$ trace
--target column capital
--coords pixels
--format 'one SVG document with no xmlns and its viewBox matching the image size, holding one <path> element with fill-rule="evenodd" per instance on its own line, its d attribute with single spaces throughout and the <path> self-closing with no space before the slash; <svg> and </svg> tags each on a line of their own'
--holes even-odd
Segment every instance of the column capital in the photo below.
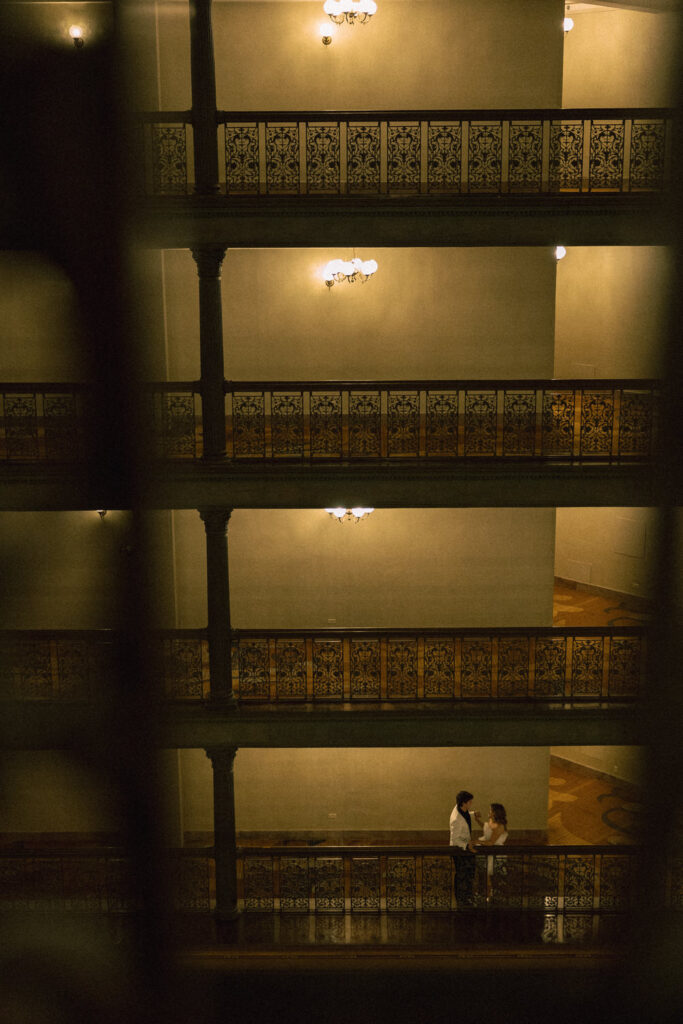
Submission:
<svg viewBox="0 0 683 1024">
<path fill-rule="evenodd" d="M 220 279 L 222 263 L 227 251 L 227 247 L 213 246 L 201 246 L 191 249 L 192 255 L 195 261 L 200 279 Z"/>
<path fill-rule="evenodd" d="M 232 773 L 235 758 L 238 751 L 238 747 L 233 745 L 221 745 L 205 748 L 205 755 L 211 760 L 214 770 L 226 770 L 230 773 Z"/>
<path fill-rule="evenodd" d="M 199 512 L 200 517 L 204 524 L 207 535 L 210 534 L 226 535 L 230 518 L 233 510 L 231 509 L 200 509 Z"/>
</svg>

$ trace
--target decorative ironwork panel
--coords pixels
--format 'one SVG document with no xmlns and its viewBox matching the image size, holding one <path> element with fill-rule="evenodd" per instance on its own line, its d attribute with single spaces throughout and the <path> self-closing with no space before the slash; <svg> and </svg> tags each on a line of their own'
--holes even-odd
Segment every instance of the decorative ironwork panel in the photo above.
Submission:
<svg viewBox="0 0 683 1024">
<path fill-rule="evenodd" d="M 652 448 L 653 434 L 653 411 L 654 397 L 651 392 L 639 392 L 622 390 L 619 423 L 618 451 L 620 456 L 646 456 L 650 454 Z"/>
<path fill-rule="evenodd" d="M 411 191 L 418 191 L 420 182 L 420 165 L 421 155 L 420 126 L 398 125 L 388 124 L 388 183 L 390 188 L 407 189 Z"/>
<path fill-rule="evenodd" d="M 265 453 L 265 399 L 263 393 L 257 394 L 234 393 L 232 399 L 232 414 L 233 448 L 235 457 L 263 457 Z"/>
<path fill-rule="evenodd" d="M 494 389 L 490 391 L 467 391 L 465 397 L 465 455 L 495 455 L 497 427 L 497 393 Z"/>
<path fill-rule="evenodd" d="M 351 640 L 350 651 L 351 697 L 357 697 L 380 698 L 380 640 Z"/>
<path fill-rule="evenodd" d="M 424 856 L 422 867 L 422 911 L 448 911 L 451 907 L 452 877 L 452 856 Z"/>
<path fill-rule="evenodd" d="M 565 860 L 564 902 L 565 908 L 576 908 L 591 909 L 593 905 L 593 900 L 595 876 L 595 865 L 593 856 L 578 856 L 568 855 Z"/>
<path fill-rule="evenodd" d="M 115 676 L 114 644 L 107 642 L 96 643 L 88 647 L 89 678 L 100 691 L 111 689 Z"/>
<path fill-rule="evenodd" d="M 574 391 L 556 391 L 544 391 L 542 417 L 543 439 L 542 449 L 544 456 L 553 455 L 558 456 L 571 455 L 573 451 L 575 404 Z"/>
<path fill-rule="evenodd" d="M 380 911 L 380 866 L 379 857 L 367 858 L 352 857 L 351 862 L 351 911 Z"/>
<path fill-rule="evenodd" d="M 195 424 L 195 400 L 193 394 L 169 393 L 160 394 L 161 408 L 161 415 L 159 445 L 163 456 L 169 458 L 194 457 L 196 453 Z"/>
<path fill-rule="evenodd" d="M 152 186 L 154 194 L 184 194 L 187 190 L 187 151 L 185 126 L 152 125 L 151 130 L 152 154 Z"/>
<path fill-rule="evenodd" d="M 53 697 L 53 685 L 51 655 L 51 644 L 49 640 L 40 640 L 36 639 L 17 644 L 17 652 L 18 676 L 16 683 L 19 695 L 23 699 L 49 699 Z"/>
<path fill-rule="evenodd" d="M 173 898 L 174 909 L 183 911 L 194 910 L 209 910 L 209 862 L 207 857 L 176 856 L 170 860 L 170 888 Z"/>
<path fill-rule="evenodd" d="M 497 871 L 494 866 L 494 876 L 492 898 L 492 905 L 499 907 L 516 908 L 521 907 L 523 902 L 523 894 L 525 886 L 524 869 L 524 858 L 520 856 L 512 856 L 506 855 L 504 859 L 494 858 L 494 863 L 498 860 Z"/>
<path fill-rule="evenodd" d="M 34 904 L 40 905 L 41 909 L 48 906 L 59 907 L 63 899 L 62 859 L 54 857 L 36 857 L 29 862 L 27 874 L 28 890 Z"/>
<path fill-rule="evenodd" d="M 600 893 L 599 904 L 601 909 L 626 909 L 634 903 L 632 894 L 638 891 L 637 882 L 635 875 L 635 858 L 625 855 L 602 855 L 600 861 Z"/>
<path fill-rule="evenodd" d="M 65 641 L 59 639 L 56 646 L 57 660 L 57 688 L 59 697 L 69 699 L 87 699 L 91 694 L 89 668 L 88 645 L 84 643 Z"/>
<path fill-rule="evenodd" d="M 428 125 L 428 182 L 430 191 L 460 192 L 461 182 L 462 122 L 448 125 Z"/>
<path fill-rule="evenodd" d="M 602 687 L 604 642 L 602 638 L 580 639 L 574 637 L 572 648 L 572 695 L 600 696 Z"/>
<path fill-rule="evenodd" d="M 340 181 L 340 159 L 339 124 L 328 125 L 322 124 L 308 124 L 306 128 L 307 160 L 307 183 L 309 192 L 338 192 Z"/>
<path fill-rule="evenodd" d="M 503 454 L 516 456 L 523 455 L 533 455 L 535 451 L 536 411 L 536 391 L 514 391 L 504 390 L 503 428 Z"/>
<path fill-rule="evenodd" d="M 96 911 L 104 909 L 105 877 L 106 862 L 103 858 L 81 857 L 77 858 L 63 858 L 62 863 L 62 882 L 64 902 L 67 909 L 72 910 Z"/>
<path fill-rule="evenodd" d="M 380 185 L 380 132 L 379 125 L 371 125 L 367 126 L 350 124 L 347 127 L 347 171 L 348 187 L 350 192 L 378 192 Z"/>
<path fill-rule="evenodd" d="M 379 393 L 353 392 L 349 396 L 349 440 L 350 456 L 355 457 L 378 457 L 381 453 L 381 405 Z"/>
<path fill-rule="evenodd" d="M 492 681 L 492 641 L 488 638 L 463 638 L 462 645 L 461 676 L 463 697 L 491 697 Z"/>
<path fill-rule="evenodd" d="M 387 645 L 387 698 L 391 699 L 403 697 L 417 697 L 417 640 L 388 640 Z"/>
<path fill-rule="evenodd" d="M 312 457 L 342 457 L 342 395 L 338 392 L 311 392 L 310 399 L 310 448 Z"/>
<path fill-rule="evenodd" d="M 271 856 L 245 856 L 243 861 L 244 879 L 244 910 L 272 911 L 274 907 L 273 884 L 273 860 Z"/>
<path fill-rule="evenodd" d="M 544 638 L 538 637 L 535 643 L 535 674 L 534 691 L 536 695 L 547 696 L 560 696 L 564 695 L 566 665 L 566 638 Z"/>
<path fill-rule="evenodd" d="M 495 192 L 500 191 L 502 172 L 502 125 L 498 122 L 470 123 L 469 130 L 468 157 L 468 182 L 470 191 L 478 191 Z"/>
<path fill-rule="evenodd" d="M 238 651 L 239 679 L 239 696 L 243 699 L 268 699 L 270 692 L 269 645 L 267 640 L 240 640 Z"/>
<path fill-rule="evenodd" d="M 528 694 L 529 682 L 529 638 L 521 637 L 500 637 L 498 641 L 498 697 L 523 697 Z"/>
<path fill-rule="evenodd" d="M 424 692 L 425 698 L 441 697 L 453 697 L 455 688 L 455 653 L 453 640 L 424 638 Z"/>
<path fill-rule="evenodd" d="M 37 403 L 36 394 L 28 394 L 6 393 L 4 397 L 4 420 L 7 456 L 11 459 L 35 459 L 39 457 Z"/>
<path fill-rule="evenodd" d="M 315 911 L 334 912 L 344 911 L 344 867 L 342 858 L 328 858 L 320 857 L 315 859 L 314 876 L 315 898 Z"/>
<path fill-rule="evenodd" d="M 458 392 L 442 393 L 428 392 L 427 397 L 426 432 L 426 450 L 428 455 L 457 455 L 458 449 Z"/>
<path fill-rule="evenodd" d="M 306 645 L 304 640 L 277 640 L 276 645 L 276 664 L 277 694 L 279 698 L 297 698 L 306 699 Z"/>
<path fill-rule="evenodd" d="M 509 132 L 509 150 L 508 179 L 511 192 L 538 192 L 541 186 L 542 164 L 542 138 L 543 130 L 542 121 L 529 123 L 511 122 Z"/>
<path fill-rule="evenodd" d="M 386 911 L 414 911 L 416 907 L 416 880 L 415 857 L 395 857 L 387 857 L 386 882 Z"/>
<path fill-rule="evenodd" d="M 2 857 L 0 861 L 0 905 L 4 910 L 19 909 L 24 906 L 26 899 L 26 862 L 25 858 Z"/>
<path fill-rule="evenodd" d="M 551 188 L 558 191 L 565 190 L 580 191 L 582 186 L 584 127 L 582 120 L 575 122 L 552 122 L 550 132 L 550 182 Z"/>
<path fill-rule="evenodd" d="M 299 132 L 298 125 L 268 125 L 266 127 L 266 174 L 268 190 L 272 192 L 299 192 Z"/>
<path fill-rule="evenodd" d="M 167 699 L 189 698 L 201 699 L 203 695 L 203 683 L 204 679 L 202 651 L 202 641 L 198 639 L 171 638 L 164 644 L 164 665 L 165 695 Z"/>
<path fill-rule="evenodd" d="M 420 401 L 418 392 L 389 392 L 388 399 L 388 455 L 408 455 L 415 456 L 419 455 L 419 435 Z"/>
<path fill-rule="evenodd" d="M 280 910 L 287 911 L 307 912 L 309 908 L 310 879 L 309 874 L 309 859 L 305 857 L 298 857 L 280 856 Z"/>
<path fill-rule="evenodd" d="M 666 132 L 666 125 L 663 121 L 651 122 L 633 121 L 631 128 L 630 167 L 630 190 L 662 190 L 664 183 Z"/>
<path fill-rule="evenodd" d="M 558 906 L 559 868 L 559 858 L 555 856 L 531 856 L 528 861 L 525 886 L 528 898 L 528 906 L 533 909 L 557 910 Z"/>
<path fill-rule="evenodd" d="M 623 190 L 624 138 L 624 121 L 609 122 L 593 121 L 590 127 L 590 150 L 589 185 L 590 189 Z"/>
<path fill-rule="evenodd" d="M 257 125 L 240 125 L 225 125 L 225 148 L 226 186 L 228 192 L 258 192 L 259 186 L 259 141 Z"/>
<path fill-rule="evenodd" d="M 637 637 L 627 637 L 623 638 L 612 638 L 610 642 L 608 688 L 609 696 L 635 696 L 639 693 L 640 683 L 642 648 L 641 639 Z"/>
<path fill-rule="evenodd" d="M 72 460 L 82 455 L 82 425 L 79 421 L 76 395 L 67 393 L 61 394 L 48 392 L 43 397 L 43 418 L 46 458 L 58 460 Z"/>
<path fill-rule="evenodd" d="M 592 914 L 587 914 L 575 914 L 565 915 L 564 920 L 564 930 L 563 937 L 565 943 L 578 943 L 592 940 L 593 934 L 593 918 Z"/>
<path fill-rule="evenodd" d="M 610 455 L 612 447 L 612 435 L 614 420 L 614 391 L 590 391 L 586 390 L 582 392 L 580 450 L 581 454 Z"/>
<path fill-rule="evenodd" d="M 313 640 L 312 649 L 313 691 L 314 698 L 342 698 L 344 678 L 343 651 L 342 641 L 337 640 Z"/>
<path fill-rule="evenodd" d="M 300 392 L 290 393 L 272 392 L 271 417 L 272 447 L 273 456 L 280 457 L 301 457 L 303 453 L 303 396 Z"/>
</svg>

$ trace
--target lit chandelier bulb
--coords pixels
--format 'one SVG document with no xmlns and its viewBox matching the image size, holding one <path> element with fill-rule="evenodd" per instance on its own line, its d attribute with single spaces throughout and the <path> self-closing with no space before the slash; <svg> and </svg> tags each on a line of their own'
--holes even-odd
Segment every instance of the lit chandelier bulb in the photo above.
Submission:
<svg viewBox="0 0 683 1024">
<path fill-rule="evenodd" d="M 565 257 L 567 252 L 565 247 L 561 245 L 557 245 L 555 249 L 554 254 L 557 261 L 559 261 Z"/>
</svg>

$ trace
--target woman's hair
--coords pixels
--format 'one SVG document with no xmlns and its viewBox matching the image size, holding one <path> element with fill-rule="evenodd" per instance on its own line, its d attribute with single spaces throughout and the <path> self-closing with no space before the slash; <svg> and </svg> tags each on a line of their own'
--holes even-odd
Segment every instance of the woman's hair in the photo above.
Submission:
<svg viewBox="0 0 683 1024">
<path fill-rule="evenodd" d="M 473 799 L 473 794 L 465 790 L 459 791 L 456 797 L 456 806 L 460 809 L 464 803 L 468 802 L 469 800 Z"/>
<path fill-rule="evenodd" d="M 490 815 L 494 822 L 507 827 L 507 818 L 505 809 L 503 805 L 499 803 L 492 803 L 490 806 Z"/>
</svg>

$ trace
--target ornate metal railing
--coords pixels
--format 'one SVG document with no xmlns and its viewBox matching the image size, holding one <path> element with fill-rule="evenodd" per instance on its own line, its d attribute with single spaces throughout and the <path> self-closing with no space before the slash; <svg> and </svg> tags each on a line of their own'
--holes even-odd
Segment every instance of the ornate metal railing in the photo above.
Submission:
<svg viewBox="0 0 683 1024">
<path fill-rule="evenodd" d="M 0 908 L 7 911 L 53 910 L 104 913 L 129 913 L 138 909 L 129 859 L 115 849 L 27 850 L 9 846 L 0 849 Z M 175 849 L 167 852 L 166 860 L 158 869 L 165 875 L 173 909 L 180 911 L 209 911 L 215 904 L 215 874 L 212 850 Z"/>
<path fill-rule="evenodd" d="M 453 889 L 453 858 L 446 845 L 423 847 L 396 846 L 340 847 L 244 847 L 237 850 L 238 907 L 248 913 L 339 915 L 392 914 L 443 914 L 456 910 Z M 644 897 L 638 866 L 643 852 L 636 847 L 592 846 L 507 846 L 475 854 L 474 905 L 477 909 L 547 913 L 548 939 L 586 937 L 593 915 L 627 913 Z M 0 906 L 6 910 L 68 910 L 126 914 L 136 909 L 130 861 L 116 849 L 49 850 L 34 851 L 9 846 L 0 849 Z M 215 907 L 215 873 L 213 848 L 170 850 L 160 868 L 165 874 L 174 910 L 205 912 Z M 683 910 L 683 857 L 670 858 L 664 878 L 647 877 L 647 900 L 654 906 Z M 563 937 L 553 930 L 563 921 Z"/>
<path fill-rule="evenodd" d="M 673 110 L 659 108 L 555 109 L 535 110 L 289 111 L 218 112 L 218 147 L 224 155 L 222 183 L 228 195 L 289 195 L 446 194 L 457 195 L 508 194 L 520 197 L 556 193 L 631 193 L 663 190 L 669 178 Z M 161 195 L 185 194 L 192 185 L 191 112 L 148 112 L 139 116 L 144 132 L 146 192 Z"/>
<path fill-rule="evenodd" d="M 642 627 L 387 630 L 356 629 L 234 631 L 233 639 L 233 689 L 242 703 L 312 702 L 321 704 L 377 702 L 506 701 L 621 703 L 633 701 L 643 694 L 646 676 L 646 632 Z M 0 631 L 0 695 L 13 700 L 89 700 L 100 694 L 114 670 L 114 637 L 106 631 L 17 631 Z M 200 701 L 210 696 L 208 644 L 204 630 L 167 630 L 150 635 L 150 655 L 159 672 L 160 699 Z"/>
<path fill-rule="evenodd" d="M 0 384 L 0 460 L 73 462 L 87 458 L 90 448 L 93 387 L 86 383 L 47 384 L 42 383 Z M 185 459 L 201 457 L 203 450 L 200 392 L 198 382 L 159 383 L 141 385 L 143 421 L 148 428 L 141 442 L 150 444 L 152 454 L 159 458 Z"/>
<path fill-rule="evenodd" d="M 590 380 L 416 381 L 371 382 L 226 382 L 229 457 L 236 459 L 411 459 L 514 458 L 627 460 L 651 458 L 656 444 L 656 410 L 660 385 L 654 380 Z"/>
</svg>

